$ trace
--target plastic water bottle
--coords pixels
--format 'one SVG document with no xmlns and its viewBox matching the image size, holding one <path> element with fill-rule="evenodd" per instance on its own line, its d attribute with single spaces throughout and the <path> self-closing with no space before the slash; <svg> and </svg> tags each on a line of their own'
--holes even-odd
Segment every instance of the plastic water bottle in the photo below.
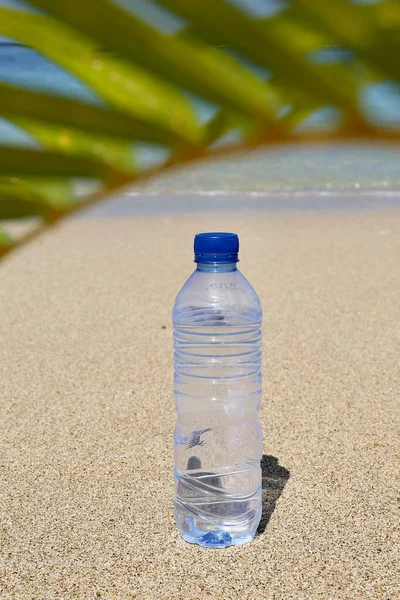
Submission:
<svg viewBox="0 0 400 600">
<path fill-rule="evenodd" d="M 262 313 L 259 298 L 249 283 L 237 268 L 239 243 L 237 234 L 216 232 L 196 234 L 194 242 L 196 269 L 178 293 L 173 310 L 174 336 L 174 383 L 177 420 L 174 437 L 176 495 L 175 500 L 175 519 L 180 534 L 186 541 L 209 547 L 222 547 L 247 543 L 254 537 L 260 521 L 262 508 L 260 463 L 262 452 L 262 434 L 259 418 L 261 398 L 261 333 Z"/>
</svg>

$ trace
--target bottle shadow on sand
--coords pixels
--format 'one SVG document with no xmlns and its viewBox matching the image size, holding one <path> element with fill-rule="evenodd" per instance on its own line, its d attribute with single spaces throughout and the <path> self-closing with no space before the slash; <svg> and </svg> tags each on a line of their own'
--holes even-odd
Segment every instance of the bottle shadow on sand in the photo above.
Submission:
<svg viewBox="0 0 400 600">
<path fill-rule="evenodd" d="M 290 476 L 290 472 L 284 467 L 280 465 L 276 457 L 264 454 L 261 459 L 262 479 L 262 517 L 256 535 L 258 536 L 263 534 L 275 509 L 277 500 L 279 499 Z"/>
</svg>

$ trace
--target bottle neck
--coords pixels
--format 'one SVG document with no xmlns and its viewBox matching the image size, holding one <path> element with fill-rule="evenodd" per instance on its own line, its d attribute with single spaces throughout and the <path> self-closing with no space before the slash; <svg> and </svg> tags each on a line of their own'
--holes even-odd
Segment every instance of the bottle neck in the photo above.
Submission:
<svg viewBox="0 0 400 600">
<path fill-rule="evenodd" d="M 217 272 L 219 273 L 235 271 L 237 270 L 237 261 L 229 263 L 205 263 L 197 262 L 197 271 L 206 272 Z"/>
</svg>

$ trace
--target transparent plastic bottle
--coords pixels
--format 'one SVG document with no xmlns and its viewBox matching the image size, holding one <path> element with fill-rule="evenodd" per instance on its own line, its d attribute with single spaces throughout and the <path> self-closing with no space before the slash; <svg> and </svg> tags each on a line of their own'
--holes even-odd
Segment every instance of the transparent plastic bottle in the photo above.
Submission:
<svg viewBox="0 0 400 600">
<path fill-rule="evenodd" d="M 178 293 L 173 310 L 174 338 L 174 384 L 177 421 L 174 436 L 175 470 L 175 519 L 180 534 L 186 541 L 209 547 L 221 547 L 244 544 L 253 538 L 260 521 L 262 508 L 260 463 L 262 452 L 262 433 L 259 418 L 261 398 L 261 333 L 262 313 L 259 298 L 249 283 L 237 268 L 239 243 L 237 234 L 216 232 L 196 234 L 194 245 L 196 269 Z"/>
</svg>

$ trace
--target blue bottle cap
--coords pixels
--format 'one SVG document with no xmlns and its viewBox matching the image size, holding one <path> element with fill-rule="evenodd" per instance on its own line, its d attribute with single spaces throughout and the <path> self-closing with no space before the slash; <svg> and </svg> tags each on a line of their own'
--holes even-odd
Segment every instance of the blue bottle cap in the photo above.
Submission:
<svg viewBox="0 0 400 600">
<path fill-rule="evenodd" d="M 195 262 L 208 263 L 225 263 L 238 262 L 239 240 L 238 235 L 234 233 L 218 232 L 196 233 L 194 240 L 194 244 Z"/>
</svg>

